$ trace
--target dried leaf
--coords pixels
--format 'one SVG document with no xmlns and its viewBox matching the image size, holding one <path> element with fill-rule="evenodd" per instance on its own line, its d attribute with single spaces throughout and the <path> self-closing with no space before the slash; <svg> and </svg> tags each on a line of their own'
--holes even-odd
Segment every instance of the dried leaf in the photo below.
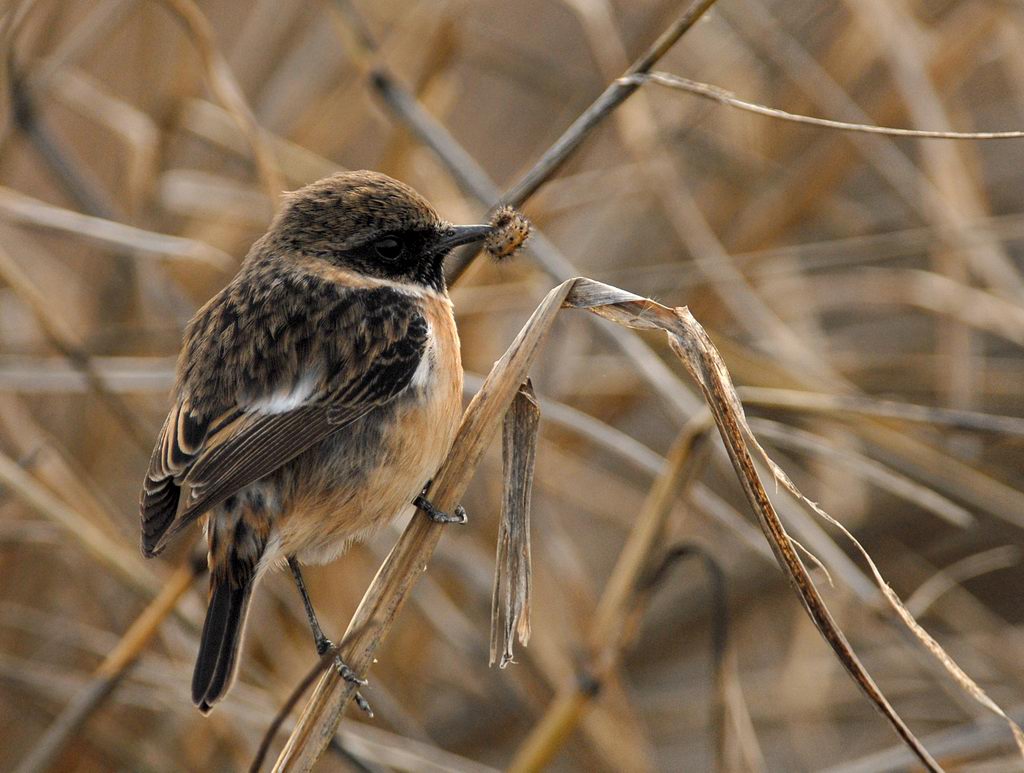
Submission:
<svg viewBox="0 0 1024 773">
<path fill-rule="evenodd" d="M 523 646 L 527 646 L 530 635 L 530 601 L 532 578 L 530 546 L 530 509 L 540 411 L 531 383 L 528 379 L 517 393 L 506 415 L 503 428 L 503 459 L 504 493 L 497 545 L 495 577 L 492 598 L 492 615 L 490 649 L 490 666 L 497 662 L 502 669 L 513 661 L 513 646 L 516 635 Z M 498 660 L 499 645 L 502 651 Z"/>
</svg>

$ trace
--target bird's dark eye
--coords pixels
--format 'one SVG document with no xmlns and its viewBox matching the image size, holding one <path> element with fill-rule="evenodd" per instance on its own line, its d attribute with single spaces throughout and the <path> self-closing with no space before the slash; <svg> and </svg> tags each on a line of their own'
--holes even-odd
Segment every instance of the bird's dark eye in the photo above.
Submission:
<svg viewBox="0 0 1024 773">
<path fill-rule="evenodd" d="M 404 245 L 399 239 L 392 237 L 388 237 L 379 240 L 374 243 L 374 249 L 377 255 L 381 258 L 388 261 L 394 261 L 401 257 L 404 251 Z"/>
</svg>

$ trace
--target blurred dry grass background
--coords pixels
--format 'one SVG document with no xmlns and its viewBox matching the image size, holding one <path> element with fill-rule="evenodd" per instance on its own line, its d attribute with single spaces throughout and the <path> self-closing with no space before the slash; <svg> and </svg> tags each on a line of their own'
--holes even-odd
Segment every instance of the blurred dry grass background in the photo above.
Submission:
<svg viewBox="0 0 1024 773">
<path fill-rule="evenodd" d="M 6 0 L 6 21 L 26 10 L 0 109 L 0 463 L 0 542 L 0 770 L 14 769 L 91 677 L 190 549 L 145 565 L 137 552 L 137 491 L 166 399 L 183 324 L 225 281 L 273 212 L 266 179 L 209 68 L 238 82 L 284 187 L 295 188 L 340 168 L 375 168 L 413 184 L 451 221 L 476 222 L 486 211 L 373 93 L 358 39 L 368 30 L 386 64 L 501 186 L 509 185 L 681 10 L 679 2 L 586 0 L 504 2 L 365 2 L 281 0 L 200 0 L 208 26 L 183 26 L 172 2 Z M 853 530 L 921 620 L 1003 707 L 1024 715 L 1020 542 L 1024 511 L 1021 487 L 1024 345 L 1024 141 L 940 142 L 868 136 L 783 124 L 649 85 L 606 121 L 524 210 L 582 274 L 692 310 L 722 351 L 758 436 L 806 492 Z M 657 470 L 700 398 L 664 400 L 587 314 L 562 315 L 532 376 L 543 407 L 533 510 L 534 638 L 505 671 L 487 668 L 488 618 L 502 476 L 497 442 L 465 498 L 470 526 L 450 529 L 370 674 L 374 721 L 353 712 L 319 769 L 481 770 L 507 766 L 558 689 L 573 682 L 598 600 Z M 657 66 L 793 112 L 920 129 L 996 130 L 1024 127 L 1024 10 L 999 0 L 723 0 Z M 793 596 L 753 523 L 717 438 L 692 487 L 675 504 L 666 543 L 696 543 L 723 568 L 729 602 L 730 680 L 724 760 L 731 769 L 878 771 L 910 764 L 896 737 L 847 678 Z M 208 720 L 194 710 L 187 694 L 206 585 L 197 581 L 123 680 L 71 738 L 54 770 L 244 770 L 277 708 L 314 659 L 301 606 L 286 574 L 269 577 L 255 601 L 239 685 Z M 698 561 L 671 568 L 593 708 L 553 762 L 554 770 L 705 770 L 715 765 L 710 638 L 716 619 L 706 572 Z M 792 533 L 824 561 L 836 582 L 824 594 L 858 653 L 909 725 L 945 767 L 964 770 L 1020 770 L 1007 727 L 961 695 L 896 625 L 848 544 L 779 496 L 778 506 Z M 526 255 L 509 265 L 474 264 L 453 290 L 467 373 L 485 374 L 554 281 Z M 339 636 L 397 532 L 391 531 L 306 576 L 328 632 Z M 688 385 L 661 338 L 645 338 Z M 947 410 L 915 413 L 905 403 Z"/>
</svg>

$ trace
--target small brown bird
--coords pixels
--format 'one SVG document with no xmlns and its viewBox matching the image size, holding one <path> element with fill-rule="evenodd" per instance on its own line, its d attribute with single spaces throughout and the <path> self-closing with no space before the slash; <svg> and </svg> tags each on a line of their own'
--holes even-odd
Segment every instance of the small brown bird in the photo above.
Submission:
<svg viewBox="0 0 1024 773">
<path fill-rule="evenodd" d="M 443 274 L 444 257 L 456 246 L 485 240 L 495 229 L 486 225 L 454 226 L 442 220 L 428 202 L 409 187 L 380 173 L 358 172 L 334 175 L 290 194 L 267 233 L 254 244 L 235 278 L 199 311 L 187 327 L 170 411 L 153 454 L 141 499 L 142 549 L 147 557 L 160 553 L 174 534 L 204 516 L 211 578 L 210 600 L 192 683 L 193 701 L 204 714 L 227 693 L 234 675 L 251 592 L 266 570 L 287 561 L 299 587 L 320 654 L 329 648 L 304 588 L 299 564 L 324 564 L 414 504 L 442 523 L 466 520 L 460 507 L 453 516 L 438 511 L 421 495 L 452 444 L 461 413 L 462 371 L 458 336 Z M 356 678 L 338 661 L 344 676 Z"/>
</svg>

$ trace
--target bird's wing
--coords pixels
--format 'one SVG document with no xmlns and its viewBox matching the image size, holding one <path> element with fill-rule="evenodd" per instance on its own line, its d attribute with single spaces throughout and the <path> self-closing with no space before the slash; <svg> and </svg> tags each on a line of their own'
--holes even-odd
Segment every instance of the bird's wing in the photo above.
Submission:
<svg viewBox="0 0 1024 773">
<path fill-rule="evenodd" d="M 274 313 L 243 306 L 240 311 L 206 307 L 189 336 L 190 350 L 185 352 L 178 401 L 167 418 L 152 457 L 141 500 L 143 553 L 157 555 L 176 532 L 245 486 L 273 472 L 306 449 L 400 394 L 410 383 L 426 351 L 429 329 L 417 300 L 392 288 L 343 289 L 324 307 L 316 308 L 312 334 L 298 340 L 286 325 L 255 344 L 247 340 L 248 357 L 238 353 L 237 328 L 245 328 L 246 338 L 275 326 Z M 238 393 L 234 401 L 212 413 L 202 408 L 216 401 L 215 390 Z M 189 488 L 184 502 L 180 502 L 183 484 Z M 308 319 L 292 326 L 309 329 Z M 214 299 L 230 306 L 231 297 Z"/>
</svg>

